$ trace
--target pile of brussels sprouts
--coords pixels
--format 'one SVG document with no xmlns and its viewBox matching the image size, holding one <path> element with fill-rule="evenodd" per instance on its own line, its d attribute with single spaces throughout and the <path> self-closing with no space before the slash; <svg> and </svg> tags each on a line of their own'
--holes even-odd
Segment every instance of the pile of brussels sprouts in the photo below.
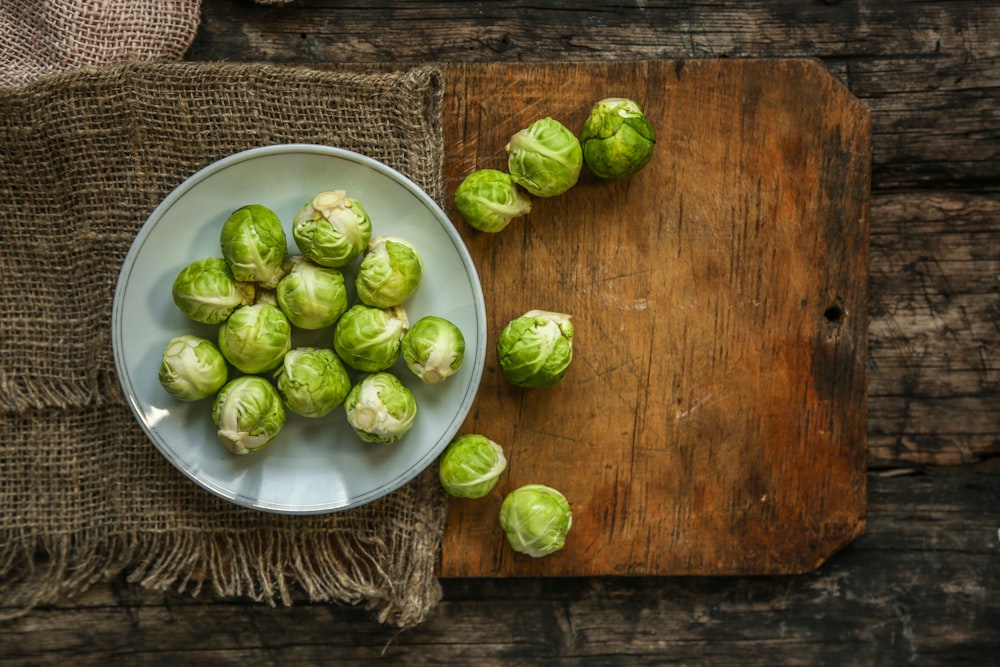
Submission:
<svg viewBox="0 0 1000 667">
<path fill-rule="evenodd" d="M 414 424 L 418 408 L 413 394 L 390 369 L 400 357 L 414 375 L 426 384 L 440 383 L 460 369 L 466 348 L 463 334 L 453 322 L 431 315 L 410 324 L 403 305 L 421 285 L 424 267 L 419 251 L 406 239 L 372 235 L 372 220 L 361 203 L 340 189 L 318 193 L 296 213 L 291 223 L 292 237 L 302 255 L 289 255 L 286 234 L 279 216 L 260 203 L 237 208 L 223 223 L 220 234 L 220 256 L 194 260 L 179 272 L 172 285 L 172 301 L 190 320 L 218 327 L 216 341 L 189 334 L 177 336 L 167 344 L 157 378 L 166 391 L 183 402 L 213 398 L 211 414 L 220 441 L 234 454 L 246 454 L 272 443 L 286 422 L 287 410 L 307 418 L 323 418 L 342 405 L 349 425 L 362 441 L 388 444 L 400 440 Z M 328 347 L 292 347 L 293 329 L 312 331 L 333 328 Z M 358 301 L 351 306 L 346 282 L 352 278 Z M 363 376 L 353 383 L 349 368 Z"/>
<path fill-rule="evenodd" d="M 531 196 L 546 198 L 563 194 L 576 184 L 584 165 L 598 178 L 612 180 L 630 177 L 643 168 L 651 159 L 655 142 L 655 131 L 638 102 L 625 98 L 604 98 L 593 105 L 578 137 L 564 125 L 551 117 L 542 118 L 514 134 L 505 147 L 508 157 L 508 172 L 491 169 L 479 169 L 468 175 L 456 190 L 454 198 L 456 210 L 471 227 L 483 232 L 496 233 L 504 230 L 513 219 L 531 213 Z"/>
<path fill-rule="evenodd" d="M 514 385 L 527 388 L 540 388 L 554 385 L 564 377 L 572 360 L 573 328 L 568 315 L 538 310 L 533 310 L 507 323 L 497 340 L 497 353 L 500 366 L 506 378 Z M 572 523 L 570 506 L 563 494 L 553 488 L 538 483 L 520 487 L 508 494 L 502 503 L 499 520 L 513 550 L 535 557 L 545 556 L 562 548 Z M 444 490 L 456 497 L 474 499 L 489 495 L 508 465 L 502 446 L 482 434 L 464 434 L 451 441 L 439 462 L 439 478 Z"/>
<path fill-rule="evenodd" d="M 621 179 L 634 175 L 650 161 L 655 140 L 653 128 L 637 102 L 623 98 L 606 98 L 594 104 L 578 138 L 567 127 L 549 116 L 514 134 L 505 148 L 508 154 L 508 173 L 493 169 L 479 169 L 466 177 L 453 195 L 457 211 L 472 228 L 494 234 L 506 228 L 513 219 L 531 212 L 531 197 L 551 197 L 563 194 L 576 184 L 584 164 L 600 179 Z M 498 337 L 496 349 L 499 365 L 506 379 L 518 387 L 535 388 L 552 386 L 564 377 L 572 360 L 573 327 L 567 314 L 533 309 L 509 322 Z M 498 519 L 512 549 L 536 558 L 561 550 L 572 524 L 572 510 L 563 493 L 544 484 L 526 484 L 510 492 L 502 502 Z M 476 499 L 491 493 L 508 464 L 502 446 L 481 434 L 466 434 L 453 440 L 439 461 L 439 477 L 444 489 L 455 497 Z"/>
</svg>

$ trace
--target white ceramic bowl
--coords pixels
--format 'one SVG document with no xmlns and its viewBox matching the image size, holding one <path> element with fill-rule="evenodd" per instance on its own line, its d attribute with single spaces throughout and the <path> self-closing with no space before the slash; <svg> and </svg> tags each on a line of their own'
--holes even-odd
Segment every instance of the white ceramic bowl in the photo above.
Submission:
<svg viewBox="0 0 1000 667">
<path fill-rule="evenodd" d="M 169 462 L 205 489 L 238 505 L 278 513 L 309 514 L 339 511 L 365 504 L 396 490 L 431 465 L 459 430 L 473 403 L 483 373 L 486 345 L 485 307 L 477 273 L 463 241 L 441 208 L 410 180 L 384 164 L 356 153 L 327 146 L 292 144 L 258 148 L 232 155 L 204 168 L 182 183 L 158 206 L 140 230 L 123 264 L 113 302 L 113 349 L 120 382 L 133 413 L 151 441 Z M 413 242 L 424 259 L 425 275 L 419 291 L 404 305 L 411 322 L 430 314 L 452 320 L 464 333 L 467 349 L 460 372 L 438 385 L 424 385 L 399 361 L 392 371 L 415 393 L 419 412 L 414 426 L 398 443 L 383 445 L 362 442 L 349 427 L 342 407 L 322 419 L 308 419 L 291 413 L 277 439 L 260 451 L 234 456 L 218 441 L 211 417 L 211 399 L 186 404 L 173 398 L 160 386 L 157 376 L 164 348 L 172 337 L 189 332 L 215 340 L 217 328 L 187 320 L 172 302 L 171 287 L 176 274 L 189 262 L 203 257 L 220 256 L 219 235 L 223 222 L 234 209 L 254 202 L 273 209 L 285 224 L 290 254 L 300 254 L 291 236 L 290 219 L 315 193 L 340 188 L 363 203 L 373 222 L 373 235 L 397 235 Z M 293 344 L 332 347 L 332 331 L 293 331 Z"/>
</svg>

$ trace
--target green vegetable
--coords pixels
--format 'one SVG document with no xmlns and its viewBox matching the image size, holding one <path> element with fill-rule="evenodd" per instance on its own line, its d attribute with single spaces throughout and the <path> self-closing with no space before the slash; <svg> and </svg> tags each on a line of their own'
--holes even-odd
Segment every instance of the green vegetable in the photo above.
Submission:
<svg viewBox="0 0 1000 667">
<path fill-rule="evenodd" d="M 276 437 L 286 422 L 286 413 L 279 395 L 274 386 L 264 378 L 248 374 L 229 381 L 218 393 L 212 407 L 212 419 L 218 430 L 218 438 L 232 453 L 240 455 L 263 448 Z"/>
<path fill-rule="evenodd" d="M 169 341 L 162 358 L 158 379 L 166 391 L 176 398 L 183 401 L 197 401 L 213 395 L 224 385 L 228 378 L 228 367 L 224 358 L 214 343 L 194 335 L 187 334 L 176 337 Z"/>
<path fill-rule="evenodd" d="M 236 309 L 254 302 L 255 290 L 253 283 L 236 281 L 226 261 L 221 256 L 196 260 L 184 267 L 175 278 L 172 287 L 172 297 L 175 304 L 184 315 L 193 320 L 207 324 L 220 324 Z"/>
<path fill-rule="evenodd" d="M 223 224 L 220 237 L 221 251 L 235 278 L 240 281 L 255 282 L 268 289 L 273 289 L 284 273 L 284 264 L 287 253 L 287 238 L 279 218 L 274 212 L 262 205 L 252 204 L 236 209 Z"/>
<path fill-rule="evenodd" d="M 417 412 L 417 406 L 413 393 L 403 385 L 395 375 L 385 372 L 378 372 L 367 376 L 352 388 L 344 403 L 348 423 L 360 438 L 367 442 L 388 444 L 396 442 L 406 434 L 413 426 Z"/>
<path fill-rule="evenodd" d="M 509 174 L 495 169 L 480 169 L 469 174 L 457 188 L 454 197 L 456 209 L 465 221 L 472 227 L 483 232 L 496 233 L 502 231 L 514 218 L 528 214 L 531 209 L 531 198 L 514 182 Z"/>
<path fill-rule="evenodd" d="M 454 439 L 443 454 L 439 464 L 439 480 L 445 490 L 453 496 L 464 498 L 480 498 L 488 494 L 496 485 L 502 472 L 506 469 L 507 461 L 501 446 L 483 435 L 475 434 L 466 434 Z"/>
<path fill-rule="evenodd" d="M 574 332 L 569 315 L 539 310 L 532 310 L 508 323 L 499 336 L 497 344 L 497 353 L 501 370 L 510 382 L 521 387 L 538 388 L 554 385 L 566 374 L 572 360 L 572 347 Z"/>
<path fill-rule="evenodd" d="M 344 267 L 360 255 L 366 248 L 371 238 L 372 228 L 370 217 L 360 202 L 347 196 L 344 190 L 332 190 L 319 193 L 294 216 L 292 224 L 292 234 L 295 242 L 304 256 L 321 266 L 332 268 Z"/>
<path fill-rule="evenodd" d="M 513 181 L 526 189 L 529 193 L 538 197 L 552 197 L 563 193 L 576 184 L 583 164 L 581 145 L 575 135 L 558 121 L 546 116 L 513 135 L 506 147 L 508 154 L 508 170 Z"/>
<path fill-rule="evenodd" d="M 254 304 L 268 304 L 280 309 L 277 299 L 276 290 L 258 289 Z"/>
<path fill-rule="evenodd" d="M 287 408 L 293 412 L 306 417 L 316 418 L 325 416 L 343 403 L 351 388 L 351 381 L 346 368 L 333 351 L 328 349 L 303 347 L 290 350 L 284 357 L 281 365 L 275 373 L 275 382 Z"/>
<path fill-rule="evenodd" d="M 437 384 L 454 374 L 461 367 L 464 358 L 465 342 L 462 332 L 455 324 L 443 318 L 435 316 L 427 316 L 417 321 L 404 336 L 401 345 L 401 353 L 408 368 L 426 384 Z"/>
<path fill-rule="evenodd" d="M 583 126 L 580 138 L 583 150 L 583 159 L 589 170 L 603 179 L 616 179 L 628 177 L 636 173 L 650 161 L 655 143 L 655 133 L 641 106 L 633 100 L 622 98 L 606 98 L 595 104 Z"/>
<path fill-rule="evenodd" d="M 572 526 L 572 514 L 569 504 L 564 495 L 555 489 L 541 484 L 529 484 L 516 489 L 508 494 L 501 505 L 499 520 L 511 547 L 516 551 L 534 557 L 546 556 L 563 548 L 567 534 Z"/>
<path fill-rule="evenodd" d="M 237 310 L 220 326 L 218 336 L 219 348 L 226 359 L 241 372 L 252 374 L 260 373 L 274 369 L 291 347 L 291 325 L 279 308 L 269 303 L 257 303 Z"/>
<path fill-rule="evenodd" d="M 276 300 L 281 310 L 293 325 L 308 330 L 315 330 L 332 326 L 348 307 L 348 295 L 343 274 L 340 270 L 320 266 L 309 260 L 302 257 L 292 257 L 290 269 L 277 285 Z"/>
<path fill-rule="evenodd" d="M 409 323 L 405 310 L 400 306 L 384 309 L 358 304 L 348 309 L 335 325 L 333 335 L 333 348 L 346 365 L 358 371 L 371 372 L 386 370 L 396 362 L 400 354 L 401 342 L 409 327 Z"/>
<path fill-rule="evenodd" d="M 363 304 L 380 308 L 388 308 L 402 304 L 418 290 L 423 276 L 423 263 L 420 255 L 414 246 L 408 241 L 392 237 L 377 237 L 371 241 L 358 270 L 355 283 L 357 294 Z"/>
</svg>

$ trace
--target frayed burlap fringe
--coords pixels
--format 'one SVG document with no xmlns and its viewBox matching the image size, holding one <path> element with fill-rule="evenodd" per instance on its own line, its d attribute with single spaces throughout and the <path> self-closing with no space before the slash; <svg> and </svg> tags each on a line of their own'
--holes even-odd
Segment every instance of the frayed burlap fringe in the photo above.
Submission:
<svg viewBox="0 0 1000 667">
<path fill-rule="evenodd" d="M 119 268 L 139 228 L 158 203 L 188 176 L 221 157 L 256 146 L 280 143 L 317 143 L 355 150 L 394 167 L 442 203 L 443 193 L 442 75 L 432 67 L 368 73 L 259 65 L 133 63 L 105 68 L 86 68 L 46 77 L 20 88 L 0 90 L 0 304 L 0 457 L 0 611 L 10 617 L 83 591 L 94 582 L 121 575 L 148 588 L 244 598 L 266 604 L 288 604 L 299 598 L 362 606 L 382 622 L 404 628 L 420 623 L 442 595 L 435 574 L 448 502 L 432 468 L 388 496 L 347 512 L 299 517 L 258 512 L 233 505 L 197 487 L 161 456 L 139 428 L 118 387 L 111 346 L 111 305 Z"/>
<path fill-rule="evenodd" d="M 398 558 L 413 548 L 390 537 L 315 533 L 276 528 L 231 534 L 204 534 L 192 531 L 175 535 L 163 533 L 112 537 L 92 531 L 83 534 L 48 536 L 27 542 L 4 534 L 0 555 L 0 595 L 3 599 L 0 620 L 9 620 L 29 613 L 32 609 L 81 594 L 95 583 L 126 573 L 128 580 L 148 589 L 200 595 L 206 586 L 218 597 L 246 599 L 269 605 L 292 605 L 299 590 L 311 601 L 355 605 L 372 612 L 378 622 L 406 630 L 422 622 L 441 596 L 440 583 L 420 559 Z M 430 534 L 444 527 L 430 524 L 424 527 Z"/>
</svg>

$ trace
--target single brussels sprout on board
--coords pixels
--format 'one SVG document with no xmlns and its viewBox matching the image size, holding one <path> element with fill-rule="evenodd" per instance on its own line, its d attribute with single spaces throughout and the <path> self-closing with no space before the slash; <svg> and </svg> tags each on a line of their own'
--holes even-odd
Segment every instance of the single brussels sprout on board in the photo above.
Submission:
<svg viewBox="0 0 1000 667">
<path fill-rule="evenodd" d="M 446 492 L 455 497 L 474 499 L 486 496 L 496 485 L 502 472 L 506 469 L 507 461 L 501 446 L 485 436 L 478 434 L 465 434 L 453 440 L 444 453 L 439 463 L 439 480 Z"/>
<path fill-rule="evenodd" d="M 423 263 L 420 254 L 410 242 L 403 239 L 392 237 L 377 237 L 371 241 L 362 260 L 356 276 L 355 284 L 357 295 L 361 302 L 367 305 L 380 308 L 388 308 L 401 305 L 415 293 L 421 284 L 423 273 Z"/>
<path fill-rule="evenodd" d="M 228 378 L 228 366 L 222 354 L 213 342 L 191 334 L 177 336 L 170 340 L 163 355 L 158 376 L 159 382 L 170 395 L 182 401 L 197 401 L 213 395 L 224 385 Z"/>
<path fill-rule="evenodd" d="M 172 285 L 172 298 L 174 303 L 185 316 L 195 321 L 212 325 L 225 321 L 236 308 L 253 303 L 255 296 L 255 288 L 252 283 L 237 281 L 233 275 L 226 261 L 220 257 L 210 257 L 193 261 L 179 272 Z"/>
<path fill-rule="evenodd" d="M 337 269 L 322 267 L 303 257 L 292 257 L 290 264 L 290 269 L 278 283 L 275 296 L 278 306 L 293 325 L 306 330 L 316 330 L 332 326 L 348 307 L 348 295 L 343 273 Z"/>
<path fill-rule="evenodd" d="M 401 352 L 407 367 L 426 384 L 436 384 L 455 374 L 461 366 L 464 360 L 465 342 L 462 332 L 455 324 L 443 318 L 435 316 L 425 316 L 412 325 L 402 339 Z"/>
<path fill-rule="evenodd" d="M 268 303 L 259 303 L 238 309 L 220 326 L 218 334 L 218 345 L 223 355 L 231 364 L 244 373 L 255 374 L 275 369 L 291 347 L 291 325 L 279 308 Z"/>
<path fill-rule="evenodd" d="M 638 103 L 627 98 L 606 98 L 595 104 L 583 126 L 580 137 L 583 150 L 583 159 L 589 170 L 600 178 L 609 179 L 619 179 L 634 175 L 650 161 L 655 143 L 654 129 Z"/>
<path fill-rule="evenodd" d="M 374 372 L 386 370 L 396 362 L 400 354 L 401 342 L 409 327 L 409 322 L 405 310 L 400 306 L 384 309 L 357 304 L 346 311 L 337 322 L 333 332 L 333 348 L 344 363 L 356 370 L 366 372 Z"/>
<path fill-rule="evenodd" d="M 325 416 L 342 404 L 351 388 L 351 380 L 344 365 L 331 349 L 302 347 L 290 350 L 284 357 L 274 376 L 276 386 L 283 399 L 287 409 L 304 417 L 317 418 Z"/>
<path fill-rule="evenodd" d="M 352 388 L 344 403 L 348 423 L 359 437 L 366 442 L 390 444 L 399 440 L 412 428 L 417 414 L 417 406 L 414 394 L 394 375 L 387 372 L 378 372 L 367 376 Z"/>
<path fill-rule="evenodd" d="M 255 282 L 268 289 L 274 289 L 284 272 L 287 253 L 287 238 L 280 220 L 274 212 L 262 205 L 250 204 L 235 210 L 223 224 L 220 236 L 221 251 L 235 278 L 240 281 Z"/>
<path fill-rule="evenodd" d="M 572 515 L 569 503 L 563 494 L 555 489 L 541 484 L 529 484 L 520 487 L 509 493 L 503 501 L 499 514 L 499 521 L 513 550 L 537 558 L 551 554 L 563 548 L 566 537 L 572 525 Z"/>
<path fill-rule="evenodd" d="M 531 213 L 531 198 L 514 182 L 509 174 L 495 169 L 480 169 L 469 174 L 456 189 L 454 199 L 456 209 L 463 219 L 473 228 L 483 232 L 497 233 L 505 229 L 513 219 Z"/>
<path fill-rule="evenodd" d="M 564 377 L 572 361 L 574 329 L 569 315 L 541 310 L 530 310 L 522 316 L 510 321 L 502 331 L 497 342 L 497 355 L 502 372 L 513 385 L 529 388 L 551 387 Z"/>
<path fill-rule="evenodd" d="M 538 120 L 513 135 L 506 147 L 508 154 L 508 170 L 513 181 L 537 197 L 551 197 L 564 193 L 577 183 L 583 162 L 581 145 L 576 136 L 560 122 L 549 117 Z"/>
<path fill-rule="evenodd" d="M 279 392 L 269 381 L 259 376 L 247 375 L 232 379 L 220 389 L 212 406 L 212 417 L 219 439 L 232 454 L 243 455 L 260 449 L 274 440 L 286 422 L 286 413 Z"/>
<path fill-rule="evenodd" d="M 332 268 L 342 268 L 361 255 L 369 243 L 373 231 L 370 217 L 360 202 L 348 197 L 345 190 L 331 190 L 319 193 L 297 212 L 292 221 L 292 236 L 297 246 L 304 256 L 321 266 Z"/>
</svg>

